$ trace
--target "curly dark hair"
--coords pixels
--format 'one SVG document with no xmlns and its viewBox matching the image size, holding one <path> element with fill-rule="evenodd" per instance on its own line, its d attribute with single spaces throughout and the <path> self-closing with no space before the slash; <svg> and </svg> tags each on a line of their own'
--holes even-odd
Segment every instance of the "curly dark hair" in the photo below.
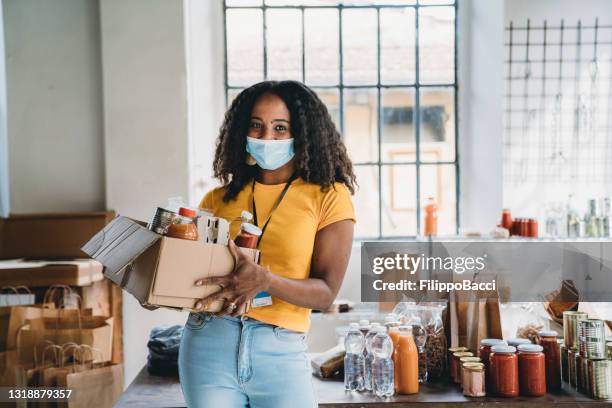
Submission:
<svg viewBox="0 0 612 408">
<path fill-rule="evenodd" d="M 252 110 L 257 99 L 264 94 L 274 94 L 281 98 L 289 109 L 291 133 L 294 141 L 296 175 L 308 182 L 319 185 L 324 192 L 336 181 L 345 184 L 351 193 L 355 192 L 356 179 L 353 168 L 340 134 L 336 128 L 326 107 L 314 91 L 298 81 L 265 81 L 256 84 L 242 91 L 233 101 L 225 116 L 217 142 L 215 156 L 213 164 L 214 176 L 222 182 L 225 190 L 224 202 L 232 201 L 246 184 L 253 180 L 257 172 L 257 166 L 246 165 L 246 137 L 248 133 Z"/>
</svg>

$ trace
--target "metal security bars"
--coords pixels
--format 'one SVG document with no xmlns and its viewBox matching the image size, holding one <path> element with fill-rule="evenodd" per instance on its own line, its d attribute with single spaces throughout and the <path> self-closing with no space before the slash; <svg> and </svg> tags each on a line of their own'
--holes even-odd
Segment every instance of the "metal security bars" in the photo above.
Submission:
<svg viewBox="0 0 612 408">
<path fill-rule="evenodd" d="M 580 20 L 540 21 L 535 24 L 531 20 L 509 23 L 505 30 L 506 70 L 504 159 L 504 190 L 508 197 L 505 204 L 524 210 L 524 203 L 514 203 L 511 197 L 524 196 L 531 190 L 532 201 L 542 204 L 551 211 L 564 206 L 570 193 L 580 202 L 612 193 L 612 69 L 612 26 L 596 19 L 585 22 Z"/>
<path fill-rule="evenodd" d="M 326 104 L 344 138 L 356 169 L 360 191 L 355 198 L 358 222 L 356 236 L 362 239 L 416 236 L 422 233 L 423 204 L 426 197 L 434 196 L 440 208 L 441 234 L 456 234 L 459 223 L 459 184 L 457 106 L 457 2 L 445 0 L 410 0 L 385 3 L 369 0 L 340 1 L 310 0 L 226 0 L 224 4 L 225 42 L 225 75 L 226 103 L 248 85 L 267 79 L 299 79 L 315 90 Z"/>
</svg>

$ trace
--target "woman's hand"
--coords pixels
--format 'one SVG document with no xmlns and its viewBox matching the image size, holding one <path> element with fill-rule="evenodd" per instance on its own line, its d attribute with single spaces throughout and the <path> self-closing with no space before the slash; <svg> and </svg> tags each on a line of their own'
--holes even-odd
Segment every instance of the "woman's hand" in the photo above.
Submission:
<svg viewBox="0 0 612 408">
<path fill-rule="evenodd" d="M 218 314 L 236 316 L 242 309 L 244 304 L 250 301 L 259 292 L 268 290 L 270 284 L 271 274 L 268 270 L 257 264 L 239 249 L 231 239 L 228 245 L 230 252 L 234 259 L 235 265 L 233 272 L 225 276 L 211 277 L 200 279 L 195 282 L 195 286 L 214 285 L 221 286 L 221 290 L 202 299 L 196 303 L 195 308 L 198 310 L 202 310 L 216 300 L 225 300 L 224 307 Z"/>
</svg>

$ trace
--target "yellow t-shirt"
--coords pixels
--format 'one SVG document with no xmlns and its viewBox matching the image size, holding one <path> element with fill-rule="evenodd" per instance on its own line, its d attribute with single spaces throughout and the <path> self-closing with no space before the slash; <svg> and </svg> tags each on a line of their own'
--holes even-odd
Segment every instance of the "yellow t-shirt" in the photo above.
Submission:
<svg viewBox="0 0 612 408">
<path fill-rule="evenodd" d="M 349 191 L 344 184 L 336 183 L 324 193 L 319 185 L 308 183 L 298 177 L 291 185 L 278 208 L 274 211 L 259 246 L 260 254 L 260 264 L 268 268 L 271 272 L 284 277 L 296 279 L 305 279 L 309 277 L 316 233 L 323 228 L 335 222 L 349 219 L 355 222 L 355 214 Z M 251 309 L 247 315 L 262 322 L 305 333 L 310 327 L 310 309 L 296 306 L 273 296 L 273 305 Z M 200 203 L 200 207 L 212 210 L 216 216 L 231 220 L 239 218 L 243 209 L 253 213 L 251 198 L 252 183 L 248 183 L 233 201 L 223 202 L 224 189 L 220 187 L 208 192 Z M 270 211 L 286 184 L 270 185 L 255 183 L 255 198 L 259 226 L 262 227 Z M 234 238 L 238 232 L 240 222 L 233 222 L 230 228 L 230 237 Z"/>
</svg>

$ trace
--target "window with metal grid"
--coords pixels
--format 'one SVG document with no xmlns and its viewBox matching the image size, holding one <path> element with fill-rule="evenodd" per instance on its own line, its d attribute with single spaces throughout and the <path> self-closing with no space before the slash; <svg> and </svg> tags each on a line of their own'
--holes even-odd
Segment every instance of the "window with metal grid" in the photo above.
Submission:
<svg viewBox="0 0 612 408">
<path fill-rule="evenodd" d="M 457 2 L 450 0 L 362 0 L 344 1 L 322 0 L 225 0 L 225 78 L 227 104 L 243 89 L 262 80 L 300 80 L 313 89 L 326 104 L 344 140 L 355 167 L 359 189 L 354 198 L 357 215 L 356 237 L 362 239 L 409 237 L 422 234 L 425 201 L 432 196 L 438 205 L 439 235 L 456 234 L 459 223 L 459 174 L 457 140 Z"/>
</svg>

